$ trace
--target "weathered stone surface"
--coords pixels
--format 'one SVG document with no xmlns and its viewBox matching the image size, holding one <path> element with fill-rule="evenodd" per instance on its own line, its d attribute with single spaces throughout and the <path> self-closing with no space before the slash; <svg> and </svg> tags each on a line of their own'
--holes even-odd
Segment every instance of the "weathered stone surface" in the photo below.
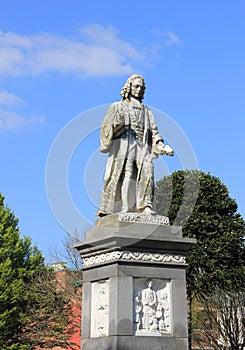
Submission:
<svg viewBox="0 0 245 350">
<path fill-rule="evenodd" d="M 119 212 L 130 212 L 134 211 L 149 214 L 153 214 L 154 174 L 152 159 L 157 158 L 159 154 L 164 154 L 173 156 L 174 152 L 170 146 L 165 146 L 156 126 L 153 115 L 150 109 L 142 103 L 146 86 L 143 77 L 135 74 L 127 79 L 126 83 L 121 92 L 122 100 L 111 105 L 107 111 L 101 126 L 100 139 L 100 150 L 105 153 L 109 153 L 105 174 L 100 206 L 97 215 L 102 216 Z"/>
<path fill-rule="evenodd" d="M 144 262 L 148 261 L 157 264 L 164 264 L 162 263 L 171 264 L 186 264 L 185 256 L 181 255 L 152 253 L 136 251 L 123 251 L 115 250 L 115 251 L 94 255 L 94 254 L 90 257 L 83 258 L 83 264 L 85 268 L 106 263 L 118 261 L 127 261 Z"/>
<path fill-rule="evenodd" d="M 150 337 L 139 337 L 117 336 L 109 336 L 111 337 L 88 339 L 83 341 L 82 350 L 100 349 L 101 350 L 151 350 L 149 349 L 156 350 L 177 350 L 188 349 L 188 344 L 186 338 L 172 337 L 167 337 L 161 338 L 152 336 Z"/>
<path fill-rule="evenodd" d="M 148 224 L 159 225 L 169 225 L 169 218 L 165 216 L 155 215 L 148 215 L 139 213 L 135 213 L 134 212 L 130 213 L 126 213 L 112 214 L 101 218 L 96 220 L 96 226 L 114 227 L 117 222 L 121 224 L 121 228 L 122 227 L 124 222 L 126 226 L 127 225 L 134 223 Z"/>
<path fill-rule="evenodd" d="M 148 224 L 125 222 L 119 221 L 120 214 L 113 214 L 97 220 L 96 224 L 92 230 L 87 231 L 85 240 L 75 245 L 84 260 L 85 267 L 91 266 L 97 264 L 105 264 L 120 261 L 148 261 L 154 263 L 176 263 L 180 265 L 184 263 L 184 259 L 190 246 L 195 241 L 192 239 L 182 238 L 182 228 L 177 226 L 165 225 Z"/>
<path fill-rule="evenodd" d="M 175 227 L 168 225 L 144 224 L 119 221 L 119 214 L 102 218 L 92 230 L 88 231 L 85 240 L 76 245 L 84 261 L 83 310 L 82 330 L 83 350 L 105 349 L 142 350 L 157 349 L 174 350 L 187 350 L 187 319 L 185 270 L 186 266 L 185 259 L 188 250 L 195 240 L 183 238 L 181 227 Z M 149 318 L 143 328 L 142 323 L 145 319 L 144 314 L 140 315 L 140 326 L 136 323 L 135 296 L 138 296 L 143 304 L 143 291 L 149 280 L 153 282 L 152 287 L 156 296 L 156 302 L 149 310 Z M 102 294 L 103 304 L 98 301 L 99 286 L 105 286 L 106 296 Z M 169 309 L 165 311 L 167 303 Z M 162 317 L 158 312 L 162 311 Z"/>
<path fill-rule="evenodd" d="M 171 297 L 172 284 L 171 280 L 163 279 L 150 279 L 134 278 L 134 311 L 133 315 L 134 327 L 134 334 L 137 336 L 160 336 L 171 335 L 172 331 L 172 295 Z"/>
</svg>

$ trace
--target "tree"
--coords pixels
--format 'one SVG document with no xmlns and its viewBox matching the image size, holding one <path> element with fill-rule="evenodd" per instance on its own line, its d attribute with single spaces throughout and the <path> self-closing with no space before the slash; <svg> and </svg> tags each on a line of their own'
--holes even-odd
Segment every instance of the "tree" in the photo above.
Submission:
<svg viewBox="0 0 245 350">
<path fill-rule="evenodd" d="M 200 171 L 177 171 L 157 182 L 156 191 L 156 197 L 157 213 L 169 216 L 170 224 L 182 225 L 186 218 L 186 213 L 190 215 L 189 205 L 196 196 L 196 191 L 198 191 L 197 200 L 194 209 L 189 218 L 183 227 L 183 237 L 197 238 L 197 244 L 193 246 L 188 256 L 187 284 L 188 294 L 199 295 L 206 295 L 212 292 L 214 287 L 218 286 L 228 289 L 237 287 L 239 289 L 243 281 L 244 275 L 242 269 L 244 254 L 244 246 L 243 242 L 244 234 L 244 221 L 241 216 L 237 211 L 237 205 L 235 200 L 230 197 L 227 187 L 221 183 L 220 179 Z M 186 184 L 188 195 L 185 199 L 185 203 L 182 203 L 184 187 Z M 199 187 L 195 186 L 199 180 Z"/>
<path fill-rule="evenodd" d="M 73 234 L 67 233 L 61 242 L 62 246 L 58 248 L 56 247 L 51 247 L 50 252 L 50 259 L 54 268 L 57 269 L 61 268 L 61 271 L 56 272 L 56 276 L 68 302 L 67 304 L 70 315 L 68 315 L 69 324 L 68 325 L 68 338 L 70 349 L 73 345 L 76 350 L 76 345 L 81 339 L 81 319 L 82 297 L 82 279 L 83 275 L 82 270 L 82 260 L 78 251 L 74 247 L 74 243 L 79 242 L 82 238 L 76 230 Z"/>
<path fill-rule="evenodd" d="M 63 247 L 59 248 L 55 247 L 51 247 L 49 254 L 50 256 L 50 260 L 55 263 L 64 262 L 67 264 L 70 270 L 75 272 L 74 278 L 77 280 L 73 282 L 75 283 L 79 283 L 79 280 L 83 279 L 82 278 L 82 266 L 83 266 L 81 257 L 77 249 L 74 248 L 74 244 L 79 242 L 84 239 L 84 234 L 80 234 L 76 231 L 72 234 L 71 234 L 67 232 L 65 236 L 62 240 L 61 242 Z"/>
<path fill-rule="evenodd" d="M 80 322 L 79 318 L 80 314 L 81 305 L 76 303 L 77 299 L 74 300 L 73 295 L 76 295 L 77 287 L 73 287 L 75 278 L 73 272 L 69 270 L 65 271 L 65 275 L 61 276 L 51 268 L 45 265 L 43 256 L 39 250 L 31 245 L 31 240 L 27 237 L 21 238 L 18 226 L 18 220 L 10 210 L 4 205 L 4 197 L 0 194 L 0 350 L 15 350 L 33 349 L 41 344 L 49 347 L 62 346 L 62 348 L 77 349 L 79 348 L 72 343 L 72 336 L 74 332 L 74 315 L 79 323 L 76 328 L 80 330 Z"/>
<path fill-rule="evenodd" d="M 80 320 L 81 304 L 77 305 L 74 297 L 76 288 L 72 285 L 73 277 L 72 273 L 68 270 L 56 271 L 51 267 L 44 266 L 26 287 L 25 300 L 26 308 L 25 312 L 27 316 L 23 324 L 23 330 L 20 339 L 20 343 L 27 344 L 33 349 L 39 346 L 46 348 L 53 348 L 57 346 L 62 347 L 62 349 L 72 349 L 77 350 L 81 348 L 72 341 L 73 334 L 80 329 Z"/>
<path fill-rule="evenodd" d="M 212 295 L 207 298 L 203 299 L 201 304 L 202 308 L 200 310 L 194 326 L 196 330 L 195 334 L 197 342 L 199 346 L 208 347 L 213 349 L 230 350 L 242 350 L 245 346 L 245 319 L 244 315 L 245 299 L 245 292 L 238 292 L 231 290 L 227 292 L 217 287 Z"/>
<path fill-rule="evenodd" d="M 171 224 L 183 226 L 183 237 L 197 238 L 197 244 L 193 245 L 187 257 L 188 268 L 187 269 L 187 294 L 191 310 L 193 298 L 204 298 L 212 294 L 217 286 L 227 291 L 232 289 L 239 291 L 244 284 L 244 271 L 242 268 L 244 260 L 244 220 L 237 211 L 238 208 L 235 200 L 230 197 L 227 187 L 218 178 L 197 170 L 189 171 L 178 171 L 158 181 L 156 185 L 156 207 L 159 214 L 168 216 Z M 191 322 L 191 312 L 190 313 L 190 324 Z"/>
<path fill-rule="evenodd" d="M 2 350 L 9 349 L 13 350 L 16 349 L 20 350 L 25 348 L 19 342 L 22 325 L 26 317 L 25 308 L 26 307 L 24 297 L 26 285 L 45 263 L 41 253 L 36 247 L 32 247 L 30 238 L 26 237 L 20 239 L 20 233 L 18 227 L 18 220 L 10 210 L 4 205 L 4 198 L 0 193 L 0 346 Z"/>
</svg>

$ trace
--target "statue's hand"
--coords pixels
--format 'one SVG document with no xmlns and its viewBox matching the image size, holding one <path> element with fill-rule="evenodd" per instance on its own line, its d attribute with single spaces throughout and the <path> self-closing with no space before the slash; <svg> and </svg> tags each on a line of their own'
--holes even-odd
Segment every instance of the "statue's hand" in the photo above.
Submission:
<svg viewBox="0 0 245 350">
<path fill-rule="evenodd" d="M 161 141 L 157 143 L 156 148 L 159 154 L 163 155 L 165 154 L 169 156 L 174 156 L 174 150 L 168 145 L 164 145 Z"/>
<path fill-rule="evenodd" d="M 168 145 L 167 145 L 163 148 L 165 148 L 166 154 L 166 155 L 170 156 L 174 156 L 174 150 Z"/>
</svg>

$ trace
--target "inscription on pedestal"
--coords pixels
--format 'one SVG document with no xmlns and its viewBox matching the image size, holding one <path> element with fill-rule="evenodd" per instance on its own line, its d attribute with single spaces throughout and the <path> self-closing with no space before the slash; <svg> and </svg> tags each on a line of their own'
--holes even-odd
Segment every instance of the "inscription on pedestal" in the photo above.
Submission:
<svg viewBox="0 0 245 350">
<path fill-rule="evenodd" d="M 134 318 L 134 334 L 141 336 L 162 336 L 166 334 L 171 334 L 172 330 L 171 303 L 171 284 L 170 280 L 154 279 L 149 280 L 140 278 L 134 278 L 134 308 L 133 312 Z"/>
<path fill-rule="evenodd" d="M 119 222 L 123 222 L 142 223 L 146 224 L 165 225 L 169 225 L 169 218 L 164 216 L 154 215 L 146 215 L 134 213 L 120 213 L 119 216 Z"/>
<path fill-rule="evenodd" d="M 101 280 L 103 281 L 95 282 L 91 283 L 91 338 L 107 336 L 109 328 L 109 280 Z"/>
</svg>

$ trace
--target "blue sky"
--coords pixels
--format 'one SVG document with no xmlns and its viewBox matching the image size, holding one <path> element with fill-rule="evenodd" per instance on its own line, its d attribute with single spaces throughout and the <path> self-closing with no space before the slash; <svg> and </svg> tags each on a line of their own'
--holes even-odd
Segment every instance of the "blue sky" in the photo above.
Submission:
<svg viewBox="0 0 245 350">
<path fill-rule="evenodd" d="M 162 112 L 156 118 L 161 133 L 172 146 L 175 142 L 168 130 L 174 122 L 189 146 L 188 152 L 194 152 L 199 169 L 218 177 L 229 188 L 230 194 L 237 201 L 240 213 L 244 216 L 245 210 L 244 178 L 245 74 L 245 1 L 211 0 L 127 1 L 60 1 L 2 0 L 0 15 L 0 141 L 1 161 L 0 190 L 5 197 L 8 205 L 19 219 L 19 224 L 22 234 L 29 235 L 46 256 L 51 245 L 58 245 L 64 234 L 64 228 L 71 232 L 75 227 L 80 233 L 93 224 L 98 203 L 106 156 L 99 153 L 98 128 L 107 104 L 120 99 L 120 90 L 128 76 L 134 72 L 144 75 L 147 87 L 144 103 Z M 175 157 L 155 161 L 157 179 L 188 164 Z M 68 189 L 71 201 L 76 207 L 76 215 L 70 212 L 69 198 L 64 195 Z M 48 170 L 48 190 L 46 193 L 45 174 Z M 185 150 L 176 144 L 181 155 Z M 85 219 L 76 221 L 77 215 Z M 52 202 L 50 207 L 48 197 Z"/>
</svg>

